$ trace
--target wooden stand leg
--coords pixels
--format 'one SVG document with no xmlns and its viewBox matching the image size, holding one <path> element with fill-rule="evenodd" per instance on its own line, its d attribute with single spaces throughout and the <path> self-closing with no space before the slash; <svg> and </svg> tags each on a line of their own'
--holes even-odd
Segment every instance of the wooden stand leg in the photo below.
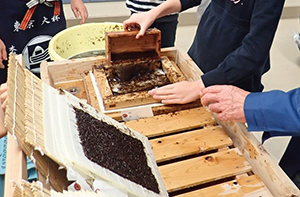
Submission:
<svg viewBox="0 0 300 197">
<path fill-rule="evenodd" d="M 15 140 L 9 132 L 7 135 L 7 150 L 6 167 L 5 182 L 4 193 L 4 197 L 9 197 L 13 196 L 13 182 L 14 182 L 20 185 L 21 185 L 22 178 L 23 179 L 27 180 L 27 166 L 26 157 L 24 153 L 17 145 Z"/>
</svg>

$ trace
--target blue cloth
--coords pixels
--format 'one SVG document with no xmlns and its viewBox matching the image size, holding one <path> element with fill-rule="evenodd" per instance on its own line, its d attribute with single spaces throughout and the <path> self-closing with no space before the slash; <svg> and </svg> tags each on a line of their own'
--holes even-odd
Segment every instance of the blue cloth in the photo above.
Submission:
<svg viewBox="0 0 300 197">
<path fill-rule="evenodd" d="M 261 81 L 261 76 L 270 69 L 269 56 L 269 52 L 273 39 L 281 14 L 284 3 L 284 0 L 271 1 L 267 0 L 212 0 L 210 4 L 205 11 L 199 23 L 193 43 L 188 53 L 203 72 L 202 80 L 205 86 L 220 84 L 230 84 L 252 92 L 258 92 L 264 90 Z M 200 4 L 201 0 L 181 0 L 181 11 Z"/>
<path fill-rule="evenodd" d="M 259 93 L 252 93 L 247 96 L 245 100 L 244 111 L 248 126 L 248 131 L 268 131 L 264 133 L 264 140 L 269 137 L 276 136 L 292 136 L 292 137 L 284 154 L 279 163 L 281 167 L 292 180 L 294 180 L 294 176 L 300 171 L 300 155 L 299 151 L 300 147 L 300 88 L 297 88 L 286 93 L 278 90 L 274 91 Z"/>
<path fill-rule="evenodd" d="M 258 93 L 251 93 L 246 97 L 245 102 L 244 109 L 249 131 L 270 131 L 271 136 L 277 136 L 275 135 L 284 136 L 300 136 L 300 89 L 295 89 L 286 93 L 282 91 L 276 90 L 268 92 Z"/>
</svg>

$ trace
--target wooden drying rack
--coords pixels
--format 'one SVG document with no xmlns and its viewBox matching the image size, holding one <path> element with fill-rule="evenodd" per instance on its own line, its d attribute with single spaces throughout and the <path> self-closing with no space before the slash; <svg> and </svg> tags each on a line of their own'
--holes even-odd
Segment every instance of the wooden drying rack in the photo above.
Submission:
<svg viewBox="0 0 300 197">
<path fill-rule="evenodd" d="M 148 137 L 153 148 L 160 172 L 168 191 L 171 196 L 216 196 L 227 192 L 236 194 L 240 196 L 244 195 L 256 197 L 260 196 L 299 196 L 300 192 L 252 134 L 246 130 L 245 125 L 231 122 L 221 122 L 210 112 L 200 105 L 190 104 L 188 105 L 174 105 L 153 108 L 154 117 L 123 122 L 120 111 L 106 114 Z M 41 66 L 42 80 L 54 87 L 61 87 L 65 89 L 76 86 L 81 87 L 81 91 L 75 95 L 81 98 L 87 98 L 87 94 L 93 96 L 93 89 L 90 81 L 86 74 L 93 66 L 105 62 L 105 57 L 98 57 L 88 58 L 59 62 L 44 62 Z M 21 150 L 16 147 L 13 139 L 8 135 L 7 175 L 6 173 L 5 197 L 10 197 L 12 193 L 10 180 L 20 181 L 25 178 L 24 155 Z M 198 80 L 202 73 L 186 53 L 175 47 L 161 49 L 162 56 L 166 56 L 177 65 L 189 81 Z M 95 108 L 99 109 L 98 102 L 94 96 L 89 101 Z"/>
</svg>

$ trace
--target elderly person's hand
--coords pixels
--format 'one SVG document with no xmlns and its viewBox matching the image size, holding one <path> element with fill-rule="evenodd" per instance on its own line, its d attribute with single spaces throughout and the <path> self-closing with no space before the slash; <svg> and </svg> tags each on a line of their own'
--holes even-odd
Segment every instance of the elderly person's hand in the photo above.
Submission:
<svg viewBox="0 0 300 197">
<path fill-rule="evenodd" d="M 218 114 L 217 115 L 218 119 L 222 121 L 232 121 L 245 123 L 246 121 L 244 111 L 244 103 L 247 96 L 250 92 L 248 92 L 234 86 L 224 85 L 214 85 L 216 86 L 211 86 L 204 89 L 200 94 L 201 99 L 201 103 L 205 106 L 208 106 L 208 109 L 213 112 Z"/>
<path fill-rule="evenodd" d="M 86 23 L 85 22 L 88 17 L 88 12 L 86 7 L 82 1 L 83 0 L 71 0 L 71 8 L 75 17 L 78 18 L 79 16 L 81 17 L 81 21 L 80 24 Z"/>
<path fill-rule="evenodd" d="M 2 68 L 4 68 L 3 60 L 7 60 L 7 56 L 6 47 L 3 41 L 0 39 L 0 68 L 4 69 Z"/>
</svg>

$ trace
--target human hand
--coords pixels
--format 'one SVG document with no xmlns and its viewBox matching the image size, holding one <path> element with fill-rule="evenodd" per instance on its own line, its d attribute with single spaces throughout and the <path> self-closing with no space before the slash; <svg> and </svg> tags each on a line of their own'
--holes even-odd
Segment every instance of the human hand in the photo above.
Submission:
<svg viewBox="0 0 300 197">
<path fill-rule="evenodd" d="M 5 83 L 6 84 L 1 84 L 0 93 L 0 106 L 1 104 L 0 111 L 0 138 L 6 135 L 7 132 L 5 126 L 4 128 L 4 124 L 5 112 L 4 114 L 6 104 L 7 102 L 7 84 Z"/>
<path fill-rule="evenodd" d="M 80 24 L 86 23 L 85 22 L 88 17 L 88 12 L 86 7 L 82 1 L 83 0 L 71 0 L 71 9 L 75 17 L 78 18 L 80 14 L 81 20 Z"/>
<path fill-rule="evenodd" d="M 0 112 L 0 138 L 1 138 L 6 135 L 7 132 L 5 126 L 4 127 L 4 122 L 5 114 L 3 109 L 1 107 Z"/>
<path fill-rule="evenodd" d="M 6 47 L 3 41 L 0 39 L 0 68 L 4 69 L 3 68 L 5 67 L 3 63 L 3 60 L 7 60 L 7 56 Z"/>
<path fill-rule="evenodd" d="M 136 39 L 138 39 L 145 34 L 146 31 L 151 25 L 154 21 L 155 19 L 156 18 L 152 17 L 150 12 L 141 12 L 139 13 L 135 13 L 131 15 L 131 17 L 123 22 L 123 26 L 125 31 L 134 31 L 139 30 L 139 32 L 136 36 Z"/>
<path fill-rule="evenodd" d="M 201 80 L 193 82 L 183 81 L 158 88 L 150 90 L 148 93 L 153 96 L 154 99 L 160 100 L 164 104 L 183 104 L 188 103 L 194 101 L 199 98 L 199 94 L 200 92 L 204 87 L 202 80 Z"/>
<path fill-rule="evenodd" d="M 5 110 L 7 102 L 7 83 L 3 83 L 2 85 L 1 83 L 0 90 L 0 97 L 1 107 L 4 111 Z"/>
<path fill-rule="evenodd" d="M 232 121 L 245 123 L 246 121 L 244 111 L 244 104 L 246 96 L 251 93 L 234 86 L 224 85 L 214 85 L 216 86 L 211 86 L 204 89 L 203 90 L 200 94 L 201 100 L 202 105 L 207 106 L 209 110 L 215 113 L 217 113 L 217 118 L 222 121 Z"/>
</svg>

